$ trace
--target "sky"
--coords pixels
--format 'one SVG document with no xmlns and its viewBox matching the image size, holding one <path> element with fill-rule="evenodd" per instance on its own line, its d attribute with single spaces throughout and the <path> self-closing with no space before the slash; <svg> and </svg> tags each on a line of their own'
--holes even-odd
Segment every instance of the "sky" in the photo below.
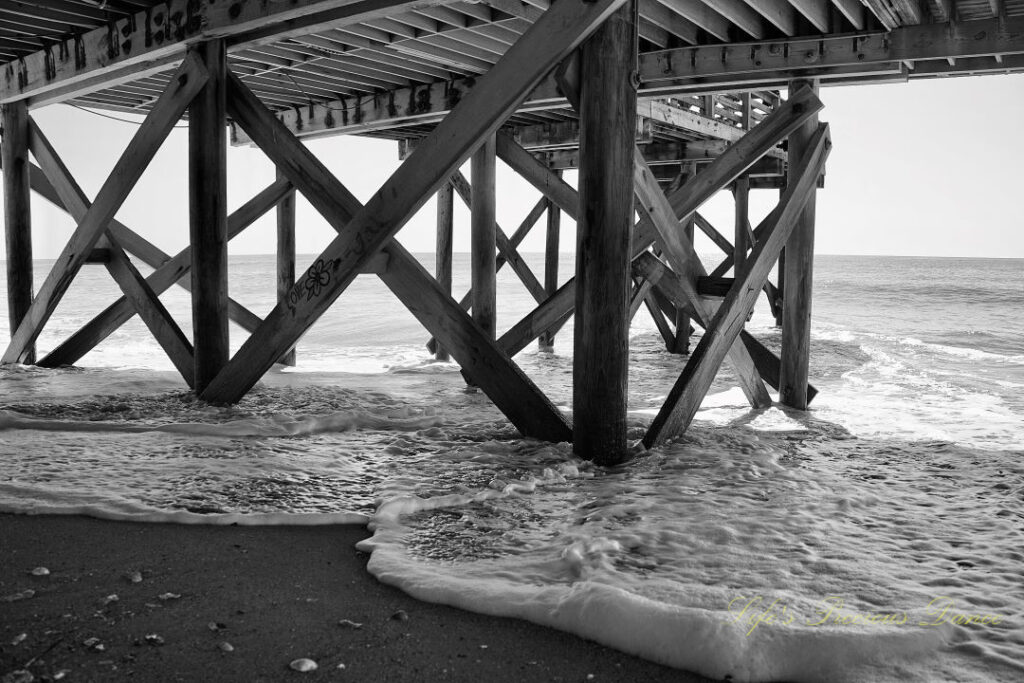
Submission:
<svg viewBox="0 0 1024 683">
<path fill-rule="evenodd" d="M 1022 214 L 1024 129 L 1024 75 L 929 80 L 900 84 L 823 88 L 821 120 L 830 122 L 833 150 L 828 162 L 826 188 L 818 193 L 815 248 L 816 254 L 1002 257 L 1024 258 L 1024 218 Z M 174 129 L 118 214 L 118 219 L 170 253 L 178 252 L 188 241 L 187 129 Z M 62 105 L 32 111 L 35 119 L 88 195 L 93 198 L 138 126 Z M 307 145 L 356 196 L 365 202 L 398 166 L 397 143 L 347 136 L 311 141 Z M 256 147 L 232 147 L 228 153 L 229 212 L 274 180 L 273 166 Z M 35 196 L 33 202 L 35 258 L 56 258 L 75 225 L 64 214 Z M 511 234 L 540 196 L 499 162 L 497 222 Z M 299 201 L 297 248 L 303 254 L 320 253 L 334 233 L 304 199 Z M 413 252 L 433 252 L 435 204 L 432 200 L 398 234 L 400 241 Z M 274 253 L 274 223 L 272 211 L 231 243 L 231 255 Z M 701 210 L 726 236 L 732 233 L 732 200 L 724 192 Z M 455 251 L 469 251 L 469 214 L 457 200 Z M 753 191 L 750 208 L 755 223 L 777 202 L 777 191 Z M 523 252 L 544 251 L 543 218 L 521 247 Z M 563 221 L 562 251 L 573 251 L 575 237 L 572 223 Z M 716 251 L 702 236 L 696 246 L 701 254 Z"/>
</svg>

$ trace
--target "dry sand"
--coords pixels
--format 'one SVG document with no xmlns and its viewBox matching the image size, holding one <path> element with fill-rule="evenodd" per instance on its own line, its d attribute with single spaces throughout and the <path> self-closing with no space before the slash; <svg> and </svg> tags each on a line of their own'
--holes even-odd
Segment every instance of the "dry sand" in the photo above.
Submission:
<svg viewBox="0 0 1024 683">
<path fill-rule="evenodd" d="M 571 635 L 518 620 L 494 618 L 414 600 L 398 590 L 378 583 L 366 570 L 367 555 L 353 548 L 368 532 L 360 526 L 282 527 L 225 527 L 113 522 L 80 517 L 0 515 L 0 673 L 3 683 L 18 679 L 15 671 L 28 670 L 36 681 L 270 681 L 293 680 L 384 681 L 697 681 L 707 680 L 638 659 Z M 299 657 L 314 660 L 319 668 L 312 673 L 294 673 L 288 665 Z M 49 576 L 32 575 L 37 567 L 48 568 Z"/>
</svg>

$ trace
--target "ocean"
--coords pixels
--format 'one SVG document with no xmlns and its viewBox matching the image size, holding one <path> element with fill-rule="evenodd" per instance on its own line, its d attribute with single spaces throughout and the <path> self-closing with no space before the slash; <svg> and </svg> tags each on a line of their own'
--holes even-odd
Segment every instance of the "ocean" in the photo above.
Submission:
<svg viewBox="0 0 1024 683">
<path fill-rule="evenodd" d="M 0 512 L 69 514 L 183 524 L 369 524 L 374 536 L 363 543 L 373 575 L 421 599 L 550 625 L 665 664 L 732 681 L 1021 681 L 1024 670 L 1024 260 L 820 256 L 816 260 L 811 376 L 820 393 L 806 414 L 778 407 L 752 412 L 725 366 L 687 434 L 620 467 L 602 468 L 573 458 L 570 445 L 523 440 L 483 394 L 468 390 L 455 364 L 433 362 L 423 346 L 429 337 L 374 276 L 361 276 L 299 344 L 297 368 L 273 370 L 237 407 L 210 407 L 195 401 L 140 322 L 134 319 L 73 368 L 0 367 Z M 687 359 L 669 354 L 643 308 L 631 328 L 630 436 L 639 441 Z M 103 268 L 87 265 L 38 342 L 41 351 L 51 349 L 119 295 Z M 572 323 L 559 332 L 552 354 L 530 347 L 515 359 L 561 410 L 571 415 Z M 233 257 L 231 295 L 261 316 L 274 304 L 273 257 Z M 504 269 L 499 277 L 499 334 L 533 307 L 529 294 Z M 762 297 L 747 329 L 777 350 L 780 338 Z M 188 296 L 178 288 L 161 298 L 190 335 Z M 468 286 L 468 256 L 457 254 L 456 294 Z M 37 285 L 53 262 L 37 263 Z M 541 255 L 525 257 L 541 273 Z M 572 272 L 572 258 L 564 257 L 561 272 Z M 244 334 L 232 327 L 235 349 Z M 3 316 L 0 339 L 10 338 Z"/>
</svg>

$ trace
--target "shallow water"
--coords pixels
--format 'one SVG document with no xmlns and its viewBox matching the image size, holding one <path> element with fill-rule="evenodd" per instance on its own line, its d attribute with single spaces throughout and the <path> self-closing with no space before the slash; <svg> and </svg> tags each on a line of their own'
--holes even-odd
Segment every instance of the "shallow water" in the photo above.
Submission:
<svg viewBox="0 0 1024 683">
<path fill-rule="evenodd" d="M 216 408 L 193 401 L 143 330 L 127 329 L 82 361 L 108 369 L 0 369 L 0 510 L 21 512 L 59 512 L 189 523 L 282 523 L 371 522 L 371 572 L 418 597 L 550 624 L 658 661 L 732 680 L 1022 680 L 1024 674 L 1024 402 L 1024 279 L 1021 262 L 824 258 L 818 264 L 811 378 L 821 392 L 809 412 L 750 411 L 726 367 L 686 436 L 609 470 L 573 458 L 569 445 L 523 440 L 482 394 L 467 392 L 456 365 L 426 361 L 414 320 L 372 312 L 389 300 L 376 282 L 361 277 L 349 295 L 362 301 L 354 322 L 339 315 L 315 327 L 300 345 L 298 371 L 273 371 L 238 407 Z M 652 324 L 640 314 L 631 339 L 630 430 L 638 440 L 686 361 L 665 352 Z M 562 410 L 571 411 L 571 325 L 559 335 L 554 354 L 525 351 L 516 360 Z M 261 260 L 240 263 L 232 292 L 261 314 L 272 304 Z M 84 290 L 41 343 L 50 347 L 106 301 Z M 755 336 L 777 349 L 779 339 L 760 304 L 750 327 Z M 525 294 L 508 300 L 502 319 L 507 326 L 531 306 Z M 180 320 L 188 320 L 187 305 L 170 296 L 167 304 Z M 912 286 L 892 273 L 913 273 Z"/>
</svg>

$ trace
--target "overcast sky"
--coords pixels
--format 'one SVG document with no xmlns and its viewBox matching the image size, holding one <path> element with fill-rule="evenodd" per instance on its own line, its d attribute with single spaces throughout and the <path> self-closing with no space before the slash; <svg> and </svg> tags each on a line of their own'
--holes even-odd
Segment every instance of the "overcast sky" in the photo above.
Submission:
<svg viewBox="0 0 1024 683">
<path fill-rule="evenodd" d="M 826 189 L 818 194 L 816 252 L 820 254 L 876 254 L 942 256 L 1024 257 L 1024 174 L 1020 171 L 1024 152 L 1024 75 L 919 81 L 911 83 L 822 89 L 822 120 L 830 122 L 834 146 L 828 164 Z M 187 130 L 174 130 L 117 217 L 167 251 L 175 252 L 187 244 Z M 58 104 L 32 113 L 88 195 L 92 198 L 137 127 Z M 365 201 L 398 165 L 396 143 L 348 137 L 309 142 L 310 147 L 352 192 Z M 274 180 L 273 166 L 254 148 L 229 149 L 229 211 Z M 499 164 L 498 220 L 507 233 L 513 231 L 540 195 Z M 73 228 L 70 220 L 38 198 L 33 204 L 35 257 L 55 258 Z M 300 202 L 298 248 L 301 253 L 319 253 L 333 233 L 305 202 Z M 434 250 L 434 202 L 430 202 L 398 235 L 413 252 Z M 231 254 L 274 253 L 273 212 L 231 243 Z M 707 204 L 703 212 L 726 234 L 732 233 L 731 201 L 723 196 Z M 778 199 L 776 191 L 756 191 L 752 200 L 755 221 Z M 468 214 L 460 207 L 457 214 L 456 251 L 468 251 Z M 543 251 L 543 219 L 521 248 L 525 251 Z M 563 229 L 563 251 L 571 251 L 574 238 L 572 229 Z M 698 251 L 714 251 L 709 243 L 698 242 Z"/>
</svg>

